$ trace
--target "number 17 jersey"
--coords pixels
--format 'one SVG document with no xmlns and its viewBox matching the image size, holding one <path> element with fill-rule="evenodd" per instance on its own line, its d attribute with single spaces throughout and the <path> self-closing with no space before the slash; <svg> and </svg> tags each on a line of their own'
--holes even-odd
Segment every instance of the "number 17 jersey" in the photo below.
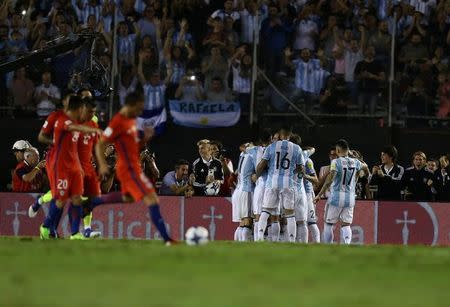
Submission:
<svg viewBox="0 0 450 307">
<path fill-rule="evenodd" d="M 277 189 L 292 189 L 295 185 L 295 176 L 299 176 L 295 171 L 298 165 L 304 165 L 305 163 L 302 149 L 298 145 L 286 140 L 278 141 L 273 143 L 267 147 L 263 155 L 262 159 L 268 161 L 268 174 L 266 182 L 266 188 Z"/>
<path fill-rule="evenodd" d="M 362 167 L 362 163 L 358 160 L 353 158 L 347 157 L 340 157 L 331 161 L 330 171 L 335 171 L 336 173 L 330 189 L 330 196 L 327 201 L 327 204 L 338 207 L 353 207 L 355 204 L 356 190 L 356 186 L 358 174 Z"/>
</svg>

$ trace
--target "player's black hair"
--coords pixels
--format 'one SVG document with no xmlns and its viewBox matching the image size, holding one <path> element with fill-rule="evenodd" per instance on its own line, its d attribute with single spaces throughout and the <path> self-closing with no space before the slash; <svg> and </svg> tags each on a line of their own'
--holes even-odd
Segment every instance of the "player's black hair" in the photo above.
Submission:
<svg viewBox="0 0 450 307">
<path fill-rule="evenodd" d="M 287 138 L 288 140 L 292 133 L 292 130 L 284 127 L 280 129 L 279 129 L 278 133 L 280 137 L 283 136 Z"/>
<path fill-rule="evenodd" d="M 264 129 L 261 133 L 258 140 L 257 144 L 259 145 L 263 145 L 268 144 L 271 142 L 272 138 L 273 135 L 271 130 L 269 129 Z"/>
<path fill-rule="evenodd" d="M 178 160 L 175 164 L 175 169 L 177 169 L 182 165 L 188 165 L 188 167 L 190 163 L 186 160 L 185 159 L 182 159 Z"/>
<path fill-rule="evenodd" d="M 73 111 L 77 110 L 82 107 L 85 103 L 81 98 L 81 97 L 74 95 L 69 98 L 68 109 L 68 110 Z"/>
<path fill-rule="evenodd" d="M 210 143 L 210 145 L 216 145 L 220 153 L 221 150 L 222 152 L 223 146 L 224 145 L 220 142 L 216 140 L 211 140 Z"/>
<path fill-rule="evenodd" d="M 344 151 L 349 150 L 349 146 L 348 142 L 344 139 L 341 139 L 336 142 L 336 146 L 344 150 Z"/>
<path fill-rule="evenodd" d="M 392 159 L 394 163 L 396 163 L 398 156 L 398 152 L 395 146 L 389 145 L 383 148 L 382 152 L 386 154 Z"/>
<path fill-rule="evenodd" d="M 131 92 L 133 93 L 128 94 L 126 98 L 125 99 L 125 105 L 130 106 L 134 106 L 139 102 L 145 101 L 144 100 L 144 98 L 142 94 L 135 92 Z"/>
<path fill-rule="evenodd" d="M 298 134 L 292 133 L 289 139 L 289 141 L 290 141 L 295 144 L 300 145 L 301 145 L 302 141 L 300 136 Z"/>
</svg>

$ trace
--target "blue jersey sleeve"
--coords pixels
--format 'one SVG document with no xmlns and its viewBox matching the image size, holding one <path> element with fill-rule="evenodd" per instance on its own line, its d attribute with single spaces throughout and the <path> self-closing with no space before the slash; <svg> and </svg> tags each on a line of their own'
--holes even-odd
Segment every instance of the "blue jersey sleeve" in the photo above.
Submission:
<svg viewBox="0 0 450 307">
<path fill-rule="evenodd" d="M 262 155 L 262 159 L 269 161 L 271 156 L 272 156 L 272 154 L 274 146 L 273 144 L 272 144 L 268 146 L 264 152 L 263 157 Z"/>
</svg>

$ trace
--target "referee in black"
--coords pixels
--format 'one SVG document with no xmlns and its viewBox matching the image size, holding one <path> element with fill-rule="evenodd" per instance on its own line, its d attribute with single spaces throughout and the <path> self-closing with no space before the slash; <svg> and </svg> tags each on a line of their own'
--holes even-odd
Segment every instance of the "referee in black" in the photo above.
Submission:
<svg viewBox="0 0 450 307">
<path fill-rule="evenodd" d="M 190 177 L 194 176 L 193 185 L 194 191 L 196 196 L 200 196 L 205 195 L 205 186 L 210 183 L 216 181 L 219 185 L 219 190 L 222 183 L 223 183 L 224 177 L 221 161 L 213 157 L 211 152 L 210 143 L 208 140 L 200 140 L 197 144 L 199 151 L 200 157 L 193 162 L 193 168 L 192 166 L 193 173 Z"/>
<path fill-rule="evenodd" d="M 404 174 L 404 168 L 396 163 L 398 155 L 397 149 L 393 146 L 386 146 L 381 153 L 381 160 L 382 164 L 378 166 L 374 166 L 372 170 L 372 175 L 370 181 L 369 186 L 375 187 L 376 194 L 374 196 L 375 199 L 384 200 L 401 200 L 401 181 Z"/>
</svg>

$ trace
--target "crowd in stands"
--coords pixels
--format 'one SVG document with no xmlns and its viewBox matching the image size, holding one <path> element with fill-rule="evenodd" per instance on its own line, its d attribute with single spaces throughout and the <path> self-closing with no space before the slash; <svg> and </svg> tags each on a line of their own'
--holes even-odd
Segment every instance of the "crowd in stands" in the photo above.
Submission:
<svg viewBox="0 0 450 307">
<path fill-rule="evenodd" d="M 386 146 L 380 153 L 380 164 L 373 165 L 368 177 L 359 177 L 356 192 L 357 199 L 401 200 L 432 201 L 450 201 L 450 154 L 442 155 L 438 158 L 428 158 L 424 152 L 420 151 L 414 152 L 411 158 L 411 166 L 402 166 L 397 162 L 398 154 L 397 149 L 393 146 Z M 238 183 L 237 181 L 239 165 L 234 165 L 221 143 L 217 141 L 202 139 L 197 144 L 199 157 L 194 161 L 190 162 L 184 159 L 177 160 L 172 170 L 164 174 L 159 172 L 155 155 L 147 149 L 141 151 L 140 160 L 143 171 L 159 190 L 159 195 L 200 196 L 210 195 L 230 196 Z M 11 188 L 13 192 L 36 192 L 43 193 L 48 191 L 48 183 L 45 171 L 45 161 L 40 161 L 38 151 L 28 141 L 20 140 L 14 143 L 12 149 L 18 164 L 15 169 L 11 171 L 12 179 Z M 107 193 L 112 190 L 119 190 L 119 184 L 115 178 L 115 167 L 116 159 L 114 145 L 109 145 L 105 153 L 110 170 L 110 174 L 102 179 L 101 184 L 102 193 Z M 330 171 L 330 165 L 325 165 L 317 169 L 318 184 L 313 185 L 316 192 L 320 190 Z M 239 146 L 241 152 L 258 144 L 246 143 Z M 338 157 L 333 146 L 329 152 L 330 162 Z M 356 150 L 352 150 L 352 155 L 363 161 L 363 155 Z"/>
<path fill-rule="evenodd" d="M 141 88 L 146 96 L 148 109 L 164 106 L 168 99 L 223 101 L 239 101 L 244 110 L 248 109 L 251 88 L 252 52 L 256 29 L 259 40 L 258 64 L 272 81 L 286 80 L 291 89 L 290 100 L 303 105 L 308 113 L 315 108 L 327 113 L 347 113 L 352 106 L 360 113 L 374 114 L 386 105 L 387 82 L 390 74 L 392 36 L 395 37 L 395 114 L 448 116 L 450 112 L 450 78 L 448 69 L 450 37 L 450 0 L 273 0 L 60 0 L 4 0 L 0 6 L 0 62 L 12 61 L 27 53 L 45 48 L 55 39 L 82 32 L 98 32 L 102 35 L 97 39 L 94 54 L 107 70 L 111 71 L 113 48 L 117 50 L 119 81 L 115 94 L 121 103 L 127 94 Z M 55 108 L 74 77 L 72 72 L 90 56 L 90 49 L 80 48 L 4 75 L 0 82 L 2 106 L 9 105 L 43 118 Z M 114 19 L 118 22 L 116 42 L 114 47 Z M 274 103 L 275 109 L 286 110 L 288 105 Z"/>
</svg>

